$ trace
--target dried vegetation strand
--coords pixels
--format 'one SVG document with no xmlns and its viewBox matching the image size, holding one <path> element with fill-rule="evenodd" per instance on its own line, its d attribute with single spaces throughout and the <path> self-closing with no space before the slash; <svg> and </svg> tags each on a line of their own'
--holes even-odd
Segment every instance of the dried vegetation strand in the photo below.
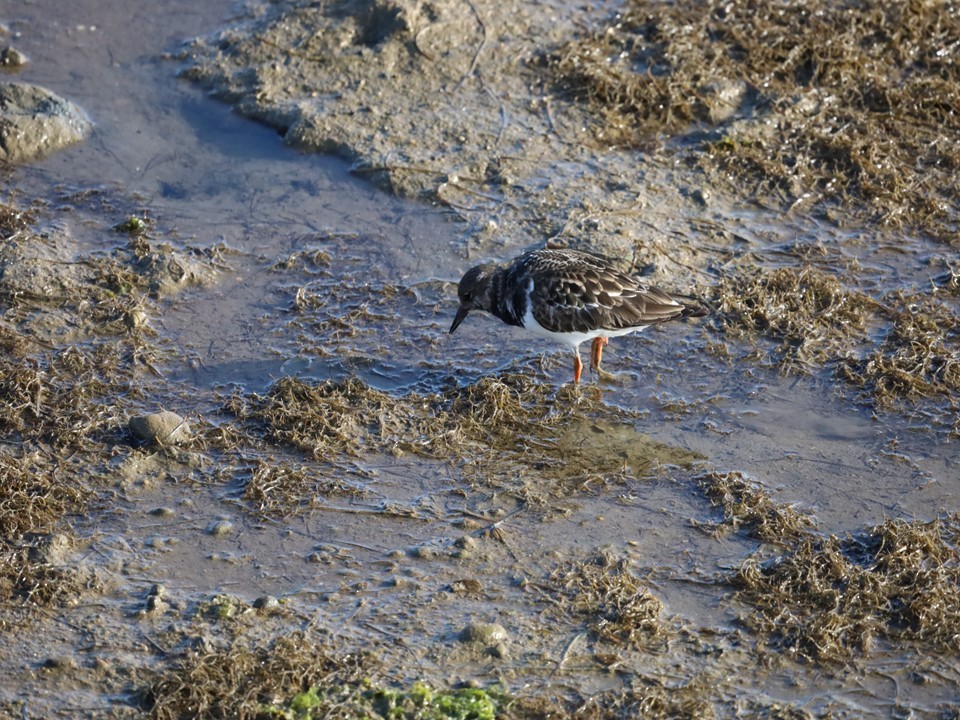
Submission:
<svg viewBox="0 0 960 720">
<path fill-rule="evenodd" d="M 547 720 L 555 718 L 569 718 L 573 720 L 624 720 L 628 718 L 642 718 L 646 720 L 711 720 L 719 716 L 708 698 L 712 693 L 705 683 L 695 681 L 683 684 L 666 684 L 658 679 L 634 677 L 630 688 L 623 690 L 612 690 L 594 693 L 586 697 L 576 699 L 551 697 L 547 695 L 514 698 L 507 706 L 502 716 L 507 720 Z"/>
<path fill-rule="evenodd" d="M 793 268 L 784 267 L 733 275 L 722 280 L 717 290 L 721 325 L 726 333 L 734 337 L 749 334 L 761 334 L 778 344 L 772 352 L 773 362 L 785 373 L 809 370 L 835 358 L 852 346 L 867 340 L 867 326 L 877 303 L 864 294 L 848 289 L 839 277 L 812 267 Z"/>
<path fill-rule="evenodd" d="M 960 317 L 941 302 L 929 297 L 895 293 L 886 298 L 885 312 L 891 322 L 889 329 L 878 346 L 861 358 L 846 360 L 840 369 L 841 376 L 857 386 L 868 390 L 881 404 L 888 405 L 900 399 L 913 400 L 937 395 L 947 397 L 954 413 L 960 409 Z M 953 426 L 955 431 L 960 430 L 960 421 Z"/>
<path fill-rule="evenodd" d="M 960 259 L 949 259 L 944 262 L 944 271 L 935 278 L 933 282 L 935 289 L 949 296 L 955 297 L 960 297 Z"/>
<path fill-rule="evenodd" d="M 269 440 L 307 453 L 315 460 L 334 466 L 364 453 L 413 454 L 432 459 L 464 461 L 483 477 L 508 476 L 510 468 L 530 467 L 530 448 L 536 446 L 538 468 L 557 480 L 581 476 L 589 463 L 597 473 L 620 473 L 623 463 L 619 458 L 605 464 L 576 456 L 560 438 L 572 416 L 579 420 L 620 413 L 586 397 L 580 404 L 563 401 L 567 388 L 557 390 L 519 375 L 483 378 L 472 384 L 429 395 L 411 393 L 396 397 L 372 388 L 357 378 L 313 383 L 290 377 L 279 379 L 265 395 L 233 396 L 223 410 L 245 422 L 251 437 L 264 433 Z M 298 481 L 313 482 L 303 474 L 292 473 L 282 478 L 259 470 L 249 496 L 262 505 L 271 503 L 258 491 L 281 486 L 291 492 Z"/>
<path fill-rule="evenodd" d="M 47 534 L 65 514 L 77 511 L 86 500 L 86 492 L 64 479 L 64 475 L 55 470 L 53 461 L 37 453 L 15 457 L 0 452 L 0 603 L 15 601 L 33 606 L 54 606 L 73 597 L 95 581 L 88 573 L 75 567 L 59 567 L 53 561 L 55 554 L 46 549 L 49 545 L 70 544 L 70 539 L 63 535 Z M 6 631 L 17 627 L 18 620 L 6 613 L 0 613 L 0 630 Z"/>
<path fill-rule="evenodd" d="M 811 534 L 801 539 L 790 553 L 765 563 L 754 557 L 745 562 L 733 579 L 742 599 L 756 607 L 744 621 L 770 645 L 808 659 L 838 661 L 868 650 L 877 640 L 921 642 L 932 648 L 954 652 L 960 649 L 960 517 L 956 514 L 927 523 L 890 520 L 846 540 Z"/>
<path fill-rule="evenodd" d="M 584 620 L 594 636 L 617 645 L 624 645 L 636 648 L 659 643 L 671 633 L 670 625 L 662 617 L 663 605 L 632 571 L 627 561 L 615 559 L 604 552 L 588 559 L 564 564 L 551 573 L 545 587 L 565 612 Z"/>
<path fill-rule="evenodd" d="M 824 365 L 861 392 L 862 396 L 875 406 L 888 407 L 902 401 L 914 403 L 926 397 L 940 402 L 939 407 L 928 408 L 928 422 L 946 427 L 952 434 L 960 433 L 960 316 L 949 294 L 934 295 L 899 291 L 884 294 L 878 298 L 847 286 L 848 278 L 808 265 L 748 271 L 724 277 L 716 290 L 720 328 L 731 337 L 762 338 L 773 343 L 760 345 L 753 351 L 763 363 L 776 367 L 785 374 L 810 372 Z"/>
<path fill-rule="evenodd" d="M 337 655 L 329 648 L 315 643 L 300 632 L 276 639 L 268 646 L 248 649 L 241 647 L 207 653 L 188 653 L 176 667 L 162 674 L 142 692 L 141 705 L 157 720 L 234 718 L 241 720 L 274 715 L 267 708 L 279 698 L 288 698 L 307 691 L 316 686 L 329 686 L 359 682 L 369 670 L 369 661 L 357 655 Z M 337 708 L 331 707 L 329 717 L 352 718 L 348 706 L 337 713 Z"/>
<path fill-rule="evenodd" d="M 768 493 L 758 484 L 749 480 L 739 472 L 711 472 L 700 475 L 695 479 L 715 507 L 723 509 L 723 519 L 720 523 L 703 526 L 715 532 L 724 529 L 732 531 L 744 530 L 748 535 L 764 542 L 784 546 L 791 545 L 814 526 L 812 517 L 798 510 L 794 506 L 775 503 Z"/>
<path fill-rule="evenodd" d="M 852 202 L 859 210 L 886 224 L 918 227 L 953 245 L 960 199 L 960 15 L 953 3 L 926 0 L 906 3 L 883 0 L 831 2 L 827 0 L 747 0 L 664 3 L 653 0 L 630 0 L 623 14 L 588 36 L 567 44 L 551 56 L 550 66 L 559 83 L 587 101 L 598 119 L 596 137 L 605 144 L 642 145 L 657 133 L 683 134 L 694 122 L 722 125 L 709 141 L 701 142 L 693 159 L 711 175 L 742 190 L 744 181 L 760 195 L 782 198 L 788 206 L 799 200 Z"/>
</svg>

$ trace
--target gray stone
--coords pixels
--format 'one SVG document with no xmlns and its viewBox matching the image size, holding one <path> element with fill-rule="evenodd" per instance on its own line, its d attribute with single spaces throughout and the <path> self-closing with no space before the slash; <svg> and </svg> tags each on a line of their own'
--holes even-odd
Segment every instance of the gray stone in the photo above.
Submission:
<svg viewBox="0 0 960 720">
<path fill-rule="evenodd" d="M 29 550 L 29 559 L 36 563 L 55 565 L 63 565 L 73 550 L 73 542 L 69 536 L 59 533 L 53 533 L 36 538 Z"/>
<path fill-rule="evenodd" d="M 27 57 L 21 52 L 15 48 L 11 47 L 5 47 L 0 52 L 0 66 L 9 69 L 17 69 L 26 65 L 29 61 Z"/>
<path fill-rule="evenodd" d="M 8 82 L 0 84 L 0 159 L 13 163 L 25 162 L 81 141 L 88 135 L 92 128 L 92 124 L 83 111 L 72 103 L 41 87 L 29 84 Z"/>
<path fill-rule="evenodd" d="M 130 431 L 137 440 L 147 444 L 173 445 L 187 440 L 190 435 L 189 424 L 179 415 L 170 411 L 163 411 L 156 413 L 131 418 L 128 424 Z"/>
</svg>

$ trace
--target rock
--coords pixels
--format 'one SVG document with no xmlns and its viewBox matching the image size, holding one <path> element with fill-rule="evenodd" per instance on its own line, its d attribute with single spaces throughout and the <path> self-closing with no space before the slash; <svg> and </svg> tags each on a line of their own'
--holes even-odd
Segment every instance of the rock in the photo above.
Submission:
<svg viewBox="0 0 960 720">
<path fill-rule="evenodd" d="M 30 560 L 37 563 L 53 565 L 63 565 L 73 549 L 73 542 L 69 536 L 59 533 L 52 533 L 37 538 L 31 546 L 28 554 Z"/>
<path fill-rule="evenodd" d="M 155 595 L 150 595 L 146 597 L 144 614 L 162 614 L 167 609 L 168 605 L 162 597 Z"/>
<path fill-rule="evenodd" d="M 20 51 L 12 47 L 5 47 L 0 52 L 0 67 L 11 69 L 16 69 L 24 66 L 29 62 L 28 58 Z"/>
<path fill-rule="evenodd" d="M 483 591 L 483 585 L 479 580 L 468 578 L 457 580 L 452 582 L 450 588 L 453 593 L 463 595 L 480 595 Z"/>
<path fill-rule="evenodd" d="M 137 612 L 137 616 L 142 619 L 152 615 L 161 615 L 166 612 L 169 607 L 166 597 L 167 594 L 166 589 L 162 584 L 154 584 L 151 588 L 145 599 L 144 606 Z"/>
<path fill-rule="evenodd" d="M 508 638 L 507 630 L 501 625 L 497 623 L 471 623 L 464 628 L 459 635 L 459 639 L 463 642 L 476 644 L 486 646 L 493 646 L 505 642 Z"/>
<path fill-rule="evenodd" d="M 213 653 L 216 648 L 216 641 L 210 636 L 205 634 L 190 638 L 187 642 L 189 648 L 200 655 L 207 655 Z"/>
<path fill-rule="evenodd" d="M 470 645 L 474 650 L 487 656 L 499 659 L 507 659 L 509 655 L 508 643 L 509 639 L 507 630 L 501 625 L 497 623 L 470 623 L 460 632 L 458 639 L 463 643 Z"/>
<path fill-rule="evenodd" d="M 43 663 L 43 667 L 48 670 L 65 671 L 75 671 L 79 669 L 79 665 L 76 659 L 70 656 L 50 656 Z"/>
<path fill-rule="evenodd" d="M 441 556 L 439 552 L 436 548 L 429 545 L 418 545 L 410 550 L 409 553 L 412 557 L 423 560 L 433 560 Z"/>
<path fill-rule="evenodd" d="M 456 540 L 454 544 L 456 548 L 463 549 L 471 549 L 477 547 L 477 540 L 473 537 L 466 535 L 460 537 Z"/>
<path fill-rule="evenodd" d="M 25 162 L 81 141 L 90 133 L 93 126 L 82 110 L 72 103 L 39 86 L 13 82 L 0 84 L 0 159 L 12 163 Z"/>
<path fill-rule="evenodd" d="M 704 188 L 693 188 L 687 192 L 687 195 L 694 201 L 702 207 L 707 208 L 711 199 L 711 194 L 709 190 Z"/>
<path fill-rule="evenodd" d="M 279 600 L 275 596 L 265 595 L 254 600 L 253 607 L 266 614 L 274 614 L 280 611 L 281 607 Z"/>
<path fill-rule="evenodd" d="M 220 537 L 228 535 L 232 533 L 234 529 L 234 524 L 228 520 L 220 520 L 211 524 L 207 529 L 208 534 L 215 537 Z"/>
<path fill-rule="evenodd" d="M 451 555 L 459 559 L 467 559 L 475 552 L 478 546 L 478 542 L 473 536 L 465 535 L 457 539 L 454 543 L 454 548 Z"/>
<path fill-rule="evenodd" d="M 137 440 L 143 443 L 153 445 L 172 445 L 180 443 L 190 438 L 190 431 L 188 423 L 179 415 L 170 411 L 162 411 L 155 413 L 131 418 L 128 424 L 130 431 Z"/>
</svg>

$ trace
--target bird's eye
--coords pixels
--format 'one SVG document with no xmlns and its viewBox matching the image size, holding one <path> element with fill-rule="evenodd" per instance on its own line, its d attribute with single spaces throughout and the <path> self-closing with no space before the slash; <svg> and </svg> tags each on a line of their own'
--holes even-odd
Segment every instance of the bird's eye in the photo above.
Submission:
<svg viewBox="0 0 960 720">
<path fill-rule="evenodd" d="M 468 292 L 464 293 L 461 297 L 462 300 L 468 302 L 472 300 L 473 294 Z"/>
</svg>

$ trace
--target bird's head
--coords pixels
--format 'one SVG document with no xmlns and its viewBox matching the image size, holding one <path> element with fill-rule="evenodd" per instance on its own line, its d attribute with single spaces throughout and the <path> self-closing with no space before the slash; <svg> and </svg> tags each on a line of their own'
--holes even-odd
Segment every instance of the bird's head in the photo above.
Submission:
<svg viewBox="0 0 960 720">
<path fill-rule="evenodd" d="M 458 296 L 460 303 L 458 310 L 449 332 L 453 333 L 473 309 L 489 311 L 491 307 L 490 291 L 492 278 L 497 269 L 495 264 L 485 264 L 473 267 L 464 274 L 458 286 Z"/>
</svg>

